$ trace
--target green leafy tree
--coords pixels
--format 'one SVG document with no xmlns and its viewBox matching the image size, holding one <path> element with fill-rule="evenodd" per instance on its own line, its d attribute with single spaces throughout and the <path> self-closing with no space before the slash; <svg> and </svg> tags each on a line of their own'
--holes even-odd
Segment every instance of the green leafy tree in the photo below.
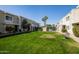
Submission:
<svg viewBox="0 0 79 59">
<path fill-rule="evenodd" d="M 25 29 L 27 24 L 28 23 L 26 19 L 25 18 L 22 22 L 22 28 Z"/>
<path fill-rule="evenodd" d="M 43 23 L 44 21 L 44 26 L 46 26 L 46 22 L 48 18 L 48 16 L 44 16 L 42 19 Z"/>
</svg>

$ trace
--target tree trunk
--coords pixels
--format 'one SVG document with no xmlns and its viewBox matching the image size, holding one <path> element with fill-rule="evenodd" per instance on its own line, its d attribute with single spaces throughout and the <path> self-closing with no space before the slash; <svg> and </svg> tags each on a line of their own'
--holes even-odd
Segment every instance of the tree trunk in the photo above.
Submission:
<svg viewBox="0 0 79 59">
<path fill-rule="evenodd" d="M 44 26 L 46 26 L 46 21 L 44 21 Z"/>
</svg>

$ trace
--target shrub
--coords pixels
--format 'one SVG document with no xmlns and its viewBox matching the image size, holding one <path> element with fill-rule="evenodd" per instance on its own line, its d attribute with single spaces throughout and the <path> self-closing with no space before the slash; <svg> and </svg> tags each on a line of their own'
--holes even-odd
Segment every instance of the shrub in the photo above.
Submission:
<svg viewBox="0 0 79 59">
<path fill-rule="evenodd" d="M 66 29 L 62 29 L 62 32 L 67 32 L 67 30 Z"/>
<path fill-rule="evenodd" d="M 76 37 L 79 37 L 79 27 L 78 26 L 74 26 L 73 28 L 73 32 Z"/>
<path fill-rule="evenodd" d="M 38 31 L 42 31 L 42 27 L 38 27 Z"/>
<path fill-rule="evenodd" d="M 6 31 L 10 32 L 14 30 L 15 28 L 7 26 L 6 29 Z"/>
<path fill-rule="evenodd" d="M 67 32 L 66 26 L 64 25 L 63 24 L 62 31 L 63 32 Z"/>
</svg>

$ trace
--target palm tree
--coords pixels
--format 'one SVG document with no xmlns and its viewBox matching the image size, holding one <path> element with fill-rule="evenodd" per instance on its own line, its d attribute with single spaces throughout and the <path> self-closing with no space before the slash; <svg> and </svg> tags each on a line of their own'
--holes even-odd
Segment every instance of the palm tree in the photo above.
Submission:
<svg viewBox="0 0 79 59">
<path fill-rule="evenodd" d="M 48 18 L 48 16 L 44 16 L 42 19 L 43 23 L 44 21 L 44 26 L 46 26 L 46 22 Z"/>
</svg>

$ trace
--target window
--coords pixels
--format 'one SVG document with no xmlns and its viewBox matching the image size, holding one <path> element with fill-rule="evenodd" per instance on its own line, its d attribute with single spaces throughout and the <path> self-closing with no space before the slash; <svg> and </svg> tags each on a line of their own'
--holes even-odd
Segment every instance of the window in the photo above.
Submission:
<svg viewBox="0 0 79 59">
<path fill-rule="evenodd" d="M 11 22 L 12 18 L 11 16 L 10 16 L 6 16 L 6 20 L 10 20 Z"/>
<path fill-rule="evenodd" d="M 70 16 L 66 17 L 66 21 L 68 21 L 70 17 L 68 17 Z"/>
</svg>

